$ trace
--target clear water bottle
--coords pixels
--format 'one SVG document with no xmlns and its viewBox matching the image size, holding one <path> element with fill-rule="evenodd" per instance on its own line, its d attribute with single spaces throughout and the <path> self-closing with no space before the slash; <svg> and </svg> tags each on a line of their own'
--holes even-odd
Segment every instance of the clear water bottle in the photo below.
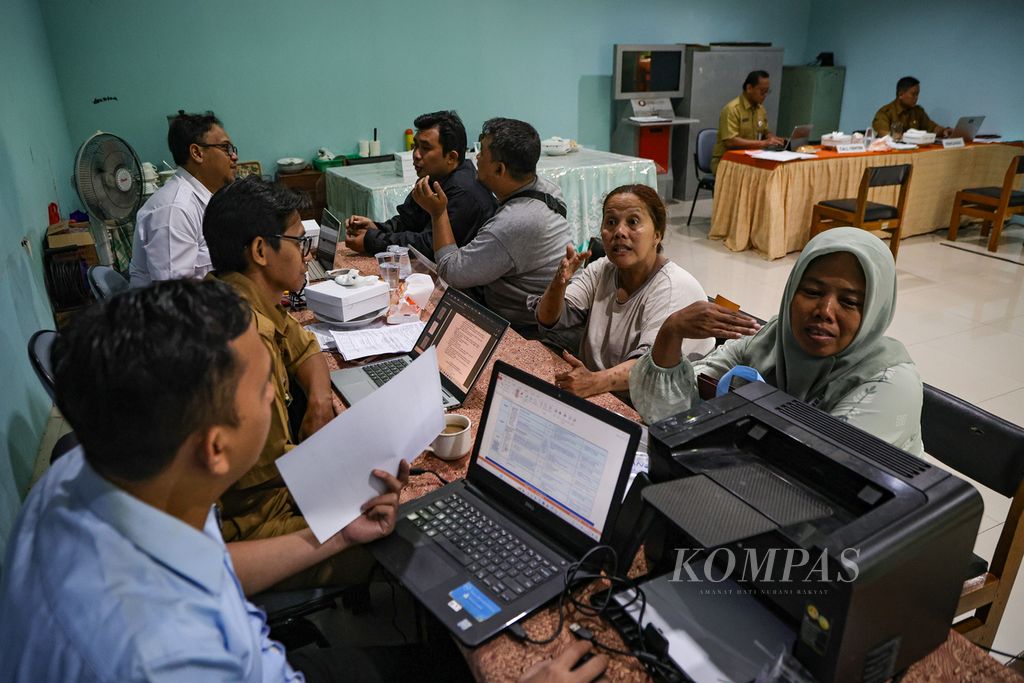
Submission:
<svg viewBox="0 0 1024 683">
<path fill-rule="evenodd" d="M 874 142 L 876 137 L 873 128 L 869 126 L 865 131 L 864 137 L 865 149 L 869 148 Z"/>
</svg>

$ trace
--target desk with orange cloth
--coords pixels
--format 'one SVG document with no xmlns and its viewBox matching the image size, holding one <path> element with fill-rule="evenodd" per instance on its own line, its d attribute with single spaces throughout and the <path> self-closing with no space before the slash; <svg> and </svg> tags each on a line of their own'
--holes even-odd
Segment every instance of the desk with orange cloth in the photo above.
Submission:
<svg viewBox="0 0 1024 683">
<path fill-rule="evenodd" d="M 564 624 L 560 633 L 551 643 L 542 646 L 522 643 L 503 633 L 473 650 L 462 649 L 475 680 L 496 683 L 513 683 L 535 663 L 555 656 L 575 641 Z M 945 644 L 909 670 L 904 682 L 961 680 L 1020 681 L 1018 677 L 952 630 Z M 555 373 L 568 368 L 568 364 L 539 342 L 525 339 L 509 329 L 463 405 L 452 411 L 470 418 L 475 438 L 495 359 L 499 359 L 522 368 L 547 381 L 553 381 Z M 592 631 L 601 643 L 620 650 L 627 647 L 611 624 L 599 618 L 583 616 L 568 602 L 565 607 L 565 624 L 575 620 Z M 449 481 L 465 477 L 469 463 L 469 456 L 455 461 L 444 461 L 425 451 L 413 461 L 413 466 L 433 470 Z M 529 637 L 539 640 L 551 637 L 558 625 L 558 612 L 555 606 L 549 606 L 524 619 L 521 623 Z M 614 655 L 604 676 L 611 681 L 650 681 L 647 672 L 635 658 Z M 336 267 L 355 267 L 365 274 L 378 274 L 377 263 L 373 257 L 356 255 L 341 245 L 335 261 Z M 429 474 L 411 478 L 401 497 L 403 502 L 417 498 L 439 487 L 440 483 Z M 591 402 L 640 422 L 639 415 L 610 393 L 590 398 Z M 642 551 L 633 561 L 628 575 L 635 578 L 647 572 Z M 330 352 L 326 359 L 331 370 L 352 365 Z M 314 322 L 314 315 L 308 310 L 292 314 L 303 324 Z M 581 599 L 606 587 L 596 584 L 582 592 Z"/>
<path fill-rule="evenodd" d="M 913 175 L 908 192 L 902 231 L 903 237 L 917 235 L 948 227 L 956 191 L 970 187 L 1001 185 L 1011 159 L 1021 153 L 1021 143 L 970 143 L 966 147 L 947 149 L 934 145 L 903 151 L 839 154 L 829 148 L 819 151 L 816 159 L 780 162 L 754 158 L 742 151 L 727 151 L 717 169 L 710 238 L 721 239 L 730 250 L 741 251 L 753 248 L 766 259 L 775 259 L 801 249 L 808 242 L 812 207 L 819 201 L 855 197 L 865 169 L 872 166 L 913 164 Z M 871 201 L 895 205 L 898 187 L 872 190 Z"/>
</svg>

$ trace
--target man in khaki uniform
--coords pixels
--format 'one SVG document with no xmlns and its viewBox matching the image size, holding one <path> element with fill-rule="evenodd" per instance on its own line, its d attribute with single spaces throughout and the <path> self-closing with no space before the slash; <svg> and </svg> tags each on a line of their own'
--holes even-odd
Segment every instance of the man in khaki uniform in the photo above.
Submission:
<svg viewBox="0 0 1024 683">
<path fill-rule="evenodd" d="M 221 496 L 222 533 L 226 543 L 278 537 L 308 528 L 286 486 L 274 462 L 303 438 L 317 431 L 335 416 L 328 366 L 316 339 L 279 305 L 284 291 L 299 291 L 305 284 L 306 262 L 311 254 L 311 240 L 305 237 L 298 211 L 308 203 L 307 197 L 251 176 L 226 187 L 212 198 L 206 212 L 203 227 L 214 270 L 208 277 L 226 282 L 251 305 L 258 333 L 272 356 L 270 381 L 275 391 L 269 433 L 256 464 Z M 351 583 L 367 578 L 372 561 L 368 553 L 356 546 L 277 585 L 282 588 Z M 298 383 L 308 400 L 299 433 L 294 435 L 289 424 L 289 409 L 296 390 L 292 383 Z"/>
<path fill-rule="evenodd" d="M 892 135 L 898 138 L 906 131 L 912 128 L 938 134 L 943 137 L 948 136 L 953 130 L 949 128 L 941 126 L 930 119 L 923 108 L 916 104 L 921 91 L 919 80 L 909 75 L 898 80 L 896 91 L 896 99 L 878 110 L 872 122 L 872 127 L 877 136 Z"/>
<path fill-rule="evenodd" d="M 712 173 L 715 173 L 722 156 L 728 149 L 762 149 L 769 146 L 785 144 L 785 140 L 773 134 L 768 127 L 768 116 L 763 104 L 770 91 L 769 73 L 760 70 L 750 72 L 743 84 L 743 93 L 725 105 L 721 111 L 711 166 Z"/>
</svg>

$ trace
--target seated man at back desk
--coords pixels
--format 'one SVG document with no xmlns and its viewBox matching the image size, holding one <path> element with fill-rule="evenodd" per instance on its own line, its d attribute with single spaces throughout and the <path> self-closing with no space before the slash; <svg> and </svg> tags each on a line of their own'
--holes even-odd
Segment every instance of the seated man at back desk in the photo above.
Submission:
<svg viewBox="0 0 1024 683">
<path fill-rule="evenodd" d="M 414 122 L 417 132 L 414 139 L 413 164 L 419 179 L 428 176 L 440 183 L 449 199 L 447 213 L 457 245 L 462 246 L 471 241 L 481 226 L 493 215 L 497 205 L 490 191 L 478 182 L 473 164 L 465 158 L 467 135 L 462 121 L 454 111 L 440 111 L 419 116 Z M 385 222 L 376 223 L 366 217 L 355 215 L 346 220 L 346 246 L 355 251 L 372 255 L 384 251 L 391 245 L 412 246 L 433 261 L 434 255 L 430 215 L 416 203 L 410 193 L 398 210 L 398 214 Z"/>
<path fill-rule="evenodd" d="M 218 495 L 254 465 L 269 426 L 274 393 L 270 360 L 248 306 L 224 283 L 177 280 L 127 292 L 79 313 L 54 344 L 57 405 L 73 426 L 81 445 L 56 461 L 29 493 L 8 541 L 0 592 L 0 671 L 7 682 L 112 681 L 301 681 L 289 663 L 304 665 L 269 638 L 265 615 L 243 597 L 344 547 L 379 539 L 394 530 L 400 490 L 409 473 L 403 460 L 398 477 L 376 470 L 386 490 L 366 503 L 363 514 L 322 545 L 309 532 L 244 544 L 224 548 L 214 507 Z M 341 657 L 354 681 L 377 677 L 367 655 L 350 648 L 332 648 L 334 657 Z M 318 650 L 297 654 L 300 661 L 332 650 Z"/>
<path fill-rule="evenodd" d="M 896 99 L 879 109 L 876 113 L 872 123 L 873 130 L 878 136 L 891 135 L 898 137 L 911 128 L 937 134 L 942 137 L 948 136 L 953 130 L 936 123 L 929 118 L 923 108 L 917 104 L 921 89 L 919 80 L 909 75 L 898 80 L 896 91 Z"/>
<path fill-rule="evenodd" d="M 302 439 L 319 430 L 336 415 L 327 363 L 314 336 L 298 324 L 279 304 L 285 290 L 298 291 L 304 286 L 306 262 L 311 254 L 311 240 L 306 238 L 298 212 L 308 204 L 308 197 L 251 175 L 222 189 L 211 200 L 203 223 L 214 271 L 207 277 L 225 282 L 251 305 L 259 336 L 271 355 L 274 396 L 270 428 L 258 460 L 221 496 L 223 538 L 229 542 L 273 537 L 308 529 L 274 462 Z M 367 552 L 348 552 L 289 580 L 281 586 L 288 588 L 357 582 L 363 580 L 372 564 Z M 306 408 L 297 434 L 293 433 L 289 420 L 289 407 L 300 389 L 306 397 Z"/>
<path fill-rule="evenodd" d="M 717 172 L 718 165 L 725 152 L 732 149 L 760 149 L 785 144 L 785 140 L 771 133 L 768 126 L 768 114 L 763 104 L 770 91 L 770 83 L 769 74 L 761 69 L 749 73 L 744 82 L 742 94 L 727 103 L 721 110 L 716 141 L 713 151 L 711 166 L 712 173 Z"/>
<path fill-rule="evenodd" d="M 419 179 L 412 193 L 415 199 L 432 217 L 434 249 L 438 275 L 450 285 L 460 289 L 479 288 L 484 305 L 508 320 L 519 333 L 529 337 L 537 337 L 537 328 L 534 315 L 527 307 L 527 297 L 532 294 L 541 295 L 554 275 L 571 240 L 566 209 L 559 186 L 535 173 L 540 154 L 540 137 L 529 123 L 505 118 L 493 118 L 484 123 L 481 138 L 481 150 L 477 159 L 477 175 L 481 183 L 498 196 L 499 208 L 468 245 L 458 247 L 448 218 L 446 194 L 441 184 L 428 177 Z"/>
<path fill-rule="evenodd" d="M 212 194 L 234 180 L 237 161 L 237 149 L 213 113 L 195 114 L 180 112 L 170 123 L 168 134 L 168 147 L 179 169 L 138 211 L 129 271 L 131 287 L 140 287 L 158 281 L 188 277 L 201 278 L 211 270 L 209 253 L 202 232 L 203 215 Z"/>
</svg>

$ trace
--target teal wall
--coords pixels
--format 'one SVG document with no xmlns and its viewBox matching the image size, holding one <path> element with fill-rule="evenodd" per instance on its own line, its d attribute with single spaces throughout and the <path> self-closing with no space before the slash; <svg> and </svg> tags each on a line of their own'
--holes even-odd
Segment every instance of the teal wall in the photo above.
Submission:
<svg viewBox="0 0 1024 683">
<path fill-rule="evenodd" d="M 72 140 L 76 145 L 99 128 L 125 137 L 145 161 L 170 160 L 166 147 L 166 115 L 179 109 L 216 111 L 239 148 L 241 160 L 262 160 L 265 174 L 275 171 L 274 159 L 292 155 L 311 158 L 318 146 L 349 154 L 378 127 L 384 153 L 403 148 L 403 134 L 417 114 L 443 108 L 458 109 L 473 139 L 484 119 L 500 114 L 532 121 L 543 136 L 559 135 L 607 150 L 610 135 L 612 47 L 615 42 L 769 41 L 786 48 L 787 59 L 803 59 L 811 0 L 778 0 L 767 13 L 763 2 L 744 0 L 652 0 L 643 4 L 608 0 L 516 0 L 451 0 L 422 4 L 393 0 L 295 0 L 136 2 L 125 0 L 41 0 Z M 93 105 L 93 99 L 110 96 L 119 99 Z"/>
<path fill-rule="evenodd" d="M 813 3 L 807 41 L 808 61 L 821 51 L 834 51 L 837 64 L 847 67 L 840 128 L 847 132 L 868 126 L 878 108 L 895 98 L 895 81 L 908 74 L 921 80 L 922 92 L 919 102 L 934 121 L 951 127 L 961 115 L 987 115 L 981 132 L 1000 133 L 1009 139 L 1024 139 L 1024 85 L 1020 76 L 1024 63 L 1024 3 L 1020 0 L 978 0 L 968 3 L 945 0 L 837 0 Z"/>
<path fill-rule="evenodd" d="M 73 155 L 40 9 L 34 0 L 5 0 L 0 30 L 0 118 L 0 321 L 0 358 L 0 443 L 0 549 L 4 544 L 31 475 L 39 443 L 51 405 L 27 361 L 26 343 L 33 331 L 54 325 L 42 278 L 41 243 L 47 222 L 47 204 L 56 200 L 65 212 L 73 199 L 69 181 L 72 171 Z M 23 238 L 31 244 L 31 255 L 20 245 Z"/>
</svg>

